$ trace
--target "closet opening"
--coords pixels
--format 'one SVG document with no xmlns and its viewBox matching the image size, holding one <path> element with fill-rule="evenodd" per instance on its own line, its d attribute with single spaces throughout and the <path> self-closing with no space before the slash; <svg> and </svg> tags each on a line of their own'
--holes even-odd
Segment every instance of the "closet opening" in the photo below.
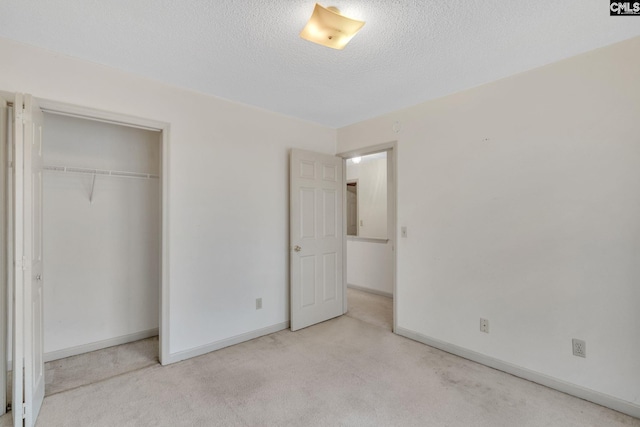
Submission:
<svg viewBox="0 0 640 427">
<path fill-rule="evenodd" d="M 168 286 L 168 202 L 167 198 L 168 124 L 49 101 L 40 100 L 39 104 L 44 114 L 42 155 L 43 163 L 42 173 L 43 287 L 45 396 L 168 360 L 169 344 L 162 331 L 167 332 L 168 308 L 166 297 Z M 7 332 L 12 335 L 12 313 L 8 313 Z M 5 340 L 10 360 L 12 336 Z M 12 361 L 8 360 L 9 377 L 7 383 L 10 389 Z"/>
<path fill-rule="evenodd" d="M 76 386 L 79 381 L 95 381 L 94 375 L 108 376 L 158 362 L 159 301 L 161 268 L 161 133 L 156 131 L 45 112 L 43 134 L 43 232 L 44 252 L 43 275 L 46 284 L 44 288 L 44 359 L 46 364 L 45 377 L 45 395 Z M 144 339 L 126 351 L 102 352 L 100 357 L 79 359 L 86 369 L 79 369 L 75 362 L 61 359 Z M 99 363 L 106 358 L 108 363 Z"/>
</svg>

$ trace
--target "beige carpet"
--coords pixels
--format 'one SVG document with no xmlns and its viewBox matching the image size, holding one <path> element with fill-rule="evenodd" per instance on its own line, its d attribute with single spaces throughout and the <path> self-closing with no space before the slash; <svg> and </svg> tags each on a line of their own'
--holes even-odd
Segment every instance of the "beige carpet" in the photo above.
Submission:
<svg viewBox="0 0 640 427">
<path fill-rule="evenodd" d="M 348 311 L 346 315 L 383 328 L 389 331 L 393 331 L 393 300 L 390 298 L 349 288 L 347 289 Z"/>
<path fill-rule="evenodd" d="M 297 332 L 283 331 L 166 367 L 155 365 L 46 397 L 37 426 L 406 426 L 640 426 L 639 420 L 460 358 L 395 335 L 386 328 L 360 319 L 355 298 L 350 303 L 350 314 Z M 1 425 L 10 425 L 10 417 L 4 416 Z"/>
<path fill-rule="evenodd" d="M 45 396 L 48 396 L 90 384 L 133 371 L 154 365 L 158 365 L 158 337 L 153 337 L 124 345 L 116 346 L 105 349 L 50 362 L 45 364 Z"/>
<path fill-rule="evenodd" d="M 84 386 L 116 376 L 150 366 L 158 364 L 158 336 L 142 340 L 70 357 L 45 363 L 45 397 L 78 387 Z M 12 385 L 12 372 L 8 372 L 7 385 L 7 395 L 9 403 L 11 403 Z"/>
</svg>

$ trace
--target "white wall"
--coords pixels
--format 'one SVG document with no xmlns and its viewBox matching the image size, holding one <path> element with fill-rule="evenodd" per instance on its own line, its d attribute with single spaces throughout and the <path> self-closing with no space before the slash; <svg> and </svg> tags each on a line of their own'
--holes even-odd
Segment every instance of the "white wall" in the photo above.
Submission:
<svg viewBox="0 0 640 427">
<path fill-rule="evenodd" d="M 369 290 L 389 296 L 393 294 L 393 267 L 392 263 L 393 259 L 392 244 L 389 242 L 372 242 L 353 239 L 347 239 L 347 283 L 356 287 Z"/>
<path fill-rule="evenodd" d="M 46 282 L 44 298 L 45 354 L 97 342 L 133 335 L 158 328 L 161 230 L 160 221 L 160 179 L 138 179 L 96 176 L 92 202 L 89 202 L 93 176 L 66 173 L 44 172 L 44 183 L 44 258 L 43 275 Z M 43 155 L 45 165 L 65 166 L 160 174 L 160 134 L 156 132 L 45 113 Z"/>
<path fill-rule="evenodd" d="M 367 156 L 363 156 L 361 163 L 355 164 L 347 161 L 347 180 L 358 180 L 357 190 L 358 200 L 358 216 L 360 221 L 362 221 L 358 231 L 360 237 L 383 239 L 387 239 L 387 161 L 386 156 L 372 158 L 367 160 Z"/>
<path fill-rule="evenodd" d="M 613 397 L 640 410 L 640 260 L 640 143 L 637 123 L 640 112 L 640 37 L 499 81 L 338 130 L 338 153 L 393 140 L 398 140 L 398 226 L 408 226 L 408 237 L 398 239 L 397 294 L 398 326 L 422 336 L 453 345 Z M 571 355 L 572 337 L 587 340 L 587 359 Z M 479 317 L 490 319 L 490 334 L 479 333 Z M 393 130 L 394 120 L 399 122 L 402 130 L 397 135 Z"/>
<path fill-rule="evenodd" d="M 169 186 L 170 270 L 170 328 L 168 335 L 172 360 L 202 351 L 217 342 L 268 327 L 283 327 L 288 321 L 288 151 L 293 147 L 335 154 L 335 130 L 277 114 L 177 88 L 89 62 L 75 59 L 0 38 L 0 90 L 28 92 L 37 97 L 170 123 Z M 255 310 L 255 300 L 263 297 L 263 310 Z"/>
</svg>

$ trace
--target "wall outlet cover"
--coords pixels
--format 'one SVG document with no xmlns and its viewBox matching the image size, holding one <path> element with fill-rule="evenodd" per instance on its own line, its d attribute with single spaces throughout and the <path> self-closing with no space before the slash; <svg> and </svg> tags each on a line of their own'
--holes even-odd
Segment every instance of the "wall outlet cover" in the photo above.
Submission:
<svg viewBox="0 0 640 427">
<path fill-rule="evenodd" d="M 489 333 L 489 323 L 488 319 L 483 319 L 482 317 L 480 320 L 480 331 L 485 333 Z"/>
<path fill-rule="evenodd" d="M 262 308 L 262 298 L 257 298 L 256 301 L 256 310 L 258 310 Z"/>
<path fill-rule="evenodd" d="M 586 358 L 586 344 L 585 340 L 575 339 L 576 338 L 572 339 L 572 343 L 573 355 L 576 356 Z"/>
</svg>

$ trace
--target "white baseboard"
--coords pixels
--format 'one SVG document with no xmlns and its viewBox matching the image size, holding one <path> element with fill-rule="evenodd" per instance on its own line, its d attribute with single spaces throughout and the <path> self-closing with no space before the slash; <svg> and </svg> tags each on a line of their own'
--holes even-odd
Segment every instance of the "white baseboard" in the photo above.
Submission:
<svg viewBox="0 0 640 427">
<path fill-rule="evenodd" d="M 110 347 L 127 343 L 144 339 L 158 335 L 158 328 L 157 328 L 147 330 L 108 339 L 56 351 L 50 352 L 44 354 L 44 361 L 47 362 L 94 351 Z"/>
<path fill-rule="evenodd" d="M 168 360 L 162 362 L 165 365 L 175 363 L 184 360 L 237 344 L 289 328 L 289 321 L 288 321 L 238 335 L 211 343 L 201 346 L 186 350 L 171 354 L 169 354 Z"/>
<path fill-rule="evenodd" d="M 389 298 L 393 298 L 393 294 L 388 292 L 381 291 L 365 287 L 355 285 L 351 284 L 347 284 L 347 287 L 350 288 L 357 290 L 374 294 L 387 297 Z"/>
<path fill-rule="evenodd" d="M 397 327 L 394 333 L 441 350 L 490 367 L 562 392 L 618 411 L 636 418 L 640 418 L 640 405 L 571 383 L 494 358 L 459 346 L 435 339 L 401 327 Z"/>
</svg>

